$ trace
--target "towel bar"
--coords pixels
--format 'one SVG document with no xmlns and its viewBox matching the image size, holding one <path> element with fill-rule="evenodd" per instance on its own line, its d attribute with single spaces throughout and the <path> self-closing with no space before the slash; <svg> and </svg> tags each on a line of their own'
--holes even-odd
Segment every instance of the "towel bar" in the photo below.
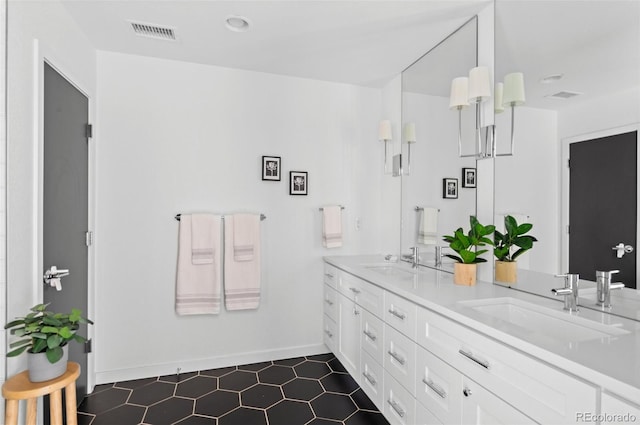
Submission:
<svg viewBox="0 0 640 425">
<path fill-rule="evenodd" d="M 424 210 L 424 207 L 422 207 L 416 206 L 415 209 L 416 211 L 420 211 Z M 438 207 L 437 211 L 439 212 L 440 210 Z"/>
<path fill-rule="evenodd" d="M 341 205 L 340 204 L 340 209 L 343 210 L 345 209 L 345 207 Z M 324 209 L 323 207 L 319 207 L 319 211 L 323 211 Z"/>
<path fill-rule="evenodd" d="M 182 214 L 177 214 L 174 216 L 175 220 L 180 221 L 180 218 Z M 266 216 L 264 214 L 260 214 L 260 220 L 262 221 L 266 219 Z M 224 219 L 225 216 L 223 215 L 221 215 L 221 219 Z"/>
</svg>

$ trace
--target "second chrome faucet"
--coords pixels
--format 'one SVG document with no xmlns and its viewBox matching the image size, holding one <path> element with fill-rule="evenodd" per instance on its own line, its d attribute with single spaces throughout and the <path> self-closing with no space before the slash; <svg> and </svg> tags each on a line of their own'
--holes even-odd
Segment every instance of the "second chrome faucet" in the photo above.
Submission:
<svg viewBox="0 0 640 425">
<path fill-rule="evenodd" d="M 579 275 L 575 274 L 567 273 L 568 274 L 556 275 L 556 277 L 563 277 L 565 281 L 564 288 L 551 289 L 555 295 L 564 295 L 564 309 L 571 312 L 578 311 L 578 291 Z"/>
</svg>

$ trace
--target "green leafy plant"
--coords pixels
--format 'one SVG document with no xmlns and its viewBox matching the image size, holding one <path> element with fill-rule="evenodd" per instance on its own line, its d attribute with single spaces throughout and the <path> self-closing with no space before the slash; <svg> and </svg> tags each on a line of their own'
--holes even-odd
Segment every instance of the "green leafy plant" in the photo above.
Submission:
<svg viewBox="0 0 640 425">
<path fill-rule="evenodd" d="M 499 261 L 512 262 L 525 252 L 533 247 L 533 243 L 538 241 L 535 237 L 530 235 L 524 235 L 532 229 L 533 225 L 529 223 L 524 223 L 519 225 L 514 217 L 507 215 L 504 219 L 505 230 L 504 234 L 497 230 L 494 233 L 494 255 Z"/>
<path fill-rule="evenodd" d="M 31 353 L 38 353 L 45 352 L 49 363 L 55 363 L 63 357 L 63 347 L 73 340 L 83 344 L 87 339 L 75 333 L 79 328 L 80 324 L 93 324 L 92 320 L 82 317 L 81 310 L 75 309 L 69 314 L 51 312 L 46 310 L 48 304 L 38 304 L 30 309 L 31 312 L 24 317 L 19 318 L 6 324 L 4 329 L 11 329 L 10 333 L 18 337 L 26 337 L 10 344 L 11 351 L 7 352 L 7 357 L 15 357 L 27 350 Z"/>
<path fill-rule="evenodd" d="M 487 236 L 492 234 L 495 230 L 495 226 L 491 225 L 484 226 L 479 222 L 475 216 L 470 216 L 470 230 L 465 235 L 463 228 L 458 228 L 453 235 L 449 235 L 443 236 L 443 240 L 449 243 L 449 247 L 459 255 L 448 254 L 444 254 L 448 257 L 453 259 L 458 262 L 468 264 L 486 262 L 486 259 L 478 257 L 489 250 L 483 249 L 478 250 L 477 247 L 489 245 L 493 245 L 493 241 Z"/>
</svg>

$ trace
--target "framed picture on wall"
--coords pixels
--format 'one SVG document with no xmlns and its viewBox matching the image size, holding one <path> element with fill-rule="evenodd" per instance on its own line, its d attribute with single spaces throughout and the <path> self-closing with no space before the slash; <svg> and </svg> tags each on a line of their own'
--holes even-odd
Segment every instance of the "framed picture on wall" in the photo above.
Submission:
<svg viewBox="0 0 640 425">
<path fill-rule="evenodd" d="M 307 195 L 308 191 L 308 173 L 299 171 L 290 171 L 290 195 Z"/>
<path fill-rule="evenodd" d="M 458 199 L 458 178 L 443 178 L 443 198 L 448 199 Z"/>
<path fill-rule="evenodd" d="M 262 180 L 273 181 L 281 181 L 281 157 L 269 156 L 262 156 Z"/>
<path fill-rule="evenodd" d="M 462 168 L 462 187 L 467 188 L 476 188 L 476 183 L 477 179 L 476 172 L 476 168 Z"/>
</svg>

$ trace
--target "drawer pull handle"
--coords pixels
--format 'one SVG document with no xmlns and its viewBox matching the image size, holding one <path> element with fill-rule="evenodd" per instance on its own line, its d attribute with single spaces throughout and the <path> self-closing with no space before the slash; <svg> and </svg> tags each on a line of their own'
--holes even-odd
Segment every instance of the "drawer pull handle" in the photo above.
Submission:
<svg viewBox="0 0 640 425">
<path fill-rule="evenodd" d="M 398 318 L 401 320 L 405 320 L 406 316 L 404 313 L 401 313 L 396 311 L 392 308 L 388 310 L 389 312 L 389 313 Z"/>
<path fill-rule="evenodd" d="M 394 401 L 390 399 L 389 398 L 388 403 L 398 415 L 402 418 L 405 416 L 405 412 L 399 405 L 399 404 Z"/>
<path fill-rule="evenodd" d="M 331 306 L 335 303 L 334 302 L 328 299 L 326 299 L 325 302 L 330 306 Z"/>
<path fill-rule="evenodd" d="M 325 276 L 331 279 L 335 276 L 334 275 L 330 273 L 325 273 Z"/>
<path fill-rule="evenodd" d="M 328 330 L 325 330 L 325 334 L 330 338 L 334 337 L 333 336 L 333 333 Z"/>
<path fill-rule="evenodd" d="M 377 336 L 370 332 L 366 330 L 363 331 L 363 332 L 365 336 L 366 336 L 371 340 L 376 342 Z"/>
<path fill-rule="evenodd" d="M 438 385 L 436 384 L 430 379 L 427 380 L 423 379 L 422 382 L 435 392 L 437 395 L 444 399 L 446 398 L 447 394 L 445 390 Z"/>
<path fill-rule="evenodd" d="M 463 393 L 465 397 L 469 397 L 472 393 L 471 389 L 470 389 L 467 387 L 466 386 L 463 390 Z"/>
<path fill-rule="evenodd" d="M 485 368 L 486 369 L 490 369 L 490 364 L 486 361 L 477 358 L 470 352 L 468 352 L 462 349 L 459 349 L 459 353 L 471 360 L 477 364 Z"/>
<path fill-rule="evenodd" d="M 391 357 L 395 359 L 400 365 L 404 366 L 406 362 L 406 360 L 396 353 L 390 350 L 389 349 L 388 353 Z"/>
<path fill-rule="evenodd" d="M 366 372 L 362 372 L 363 376 L 372 384 L 370 385 L 376 386 L 377 382 L 375 378 Z"/>
<path fill-rule="evenodd" d="M 355 294 L 359 294 L 361 291 L 359 289 L 352 287 L 348 288 Z"/>
</svg>

